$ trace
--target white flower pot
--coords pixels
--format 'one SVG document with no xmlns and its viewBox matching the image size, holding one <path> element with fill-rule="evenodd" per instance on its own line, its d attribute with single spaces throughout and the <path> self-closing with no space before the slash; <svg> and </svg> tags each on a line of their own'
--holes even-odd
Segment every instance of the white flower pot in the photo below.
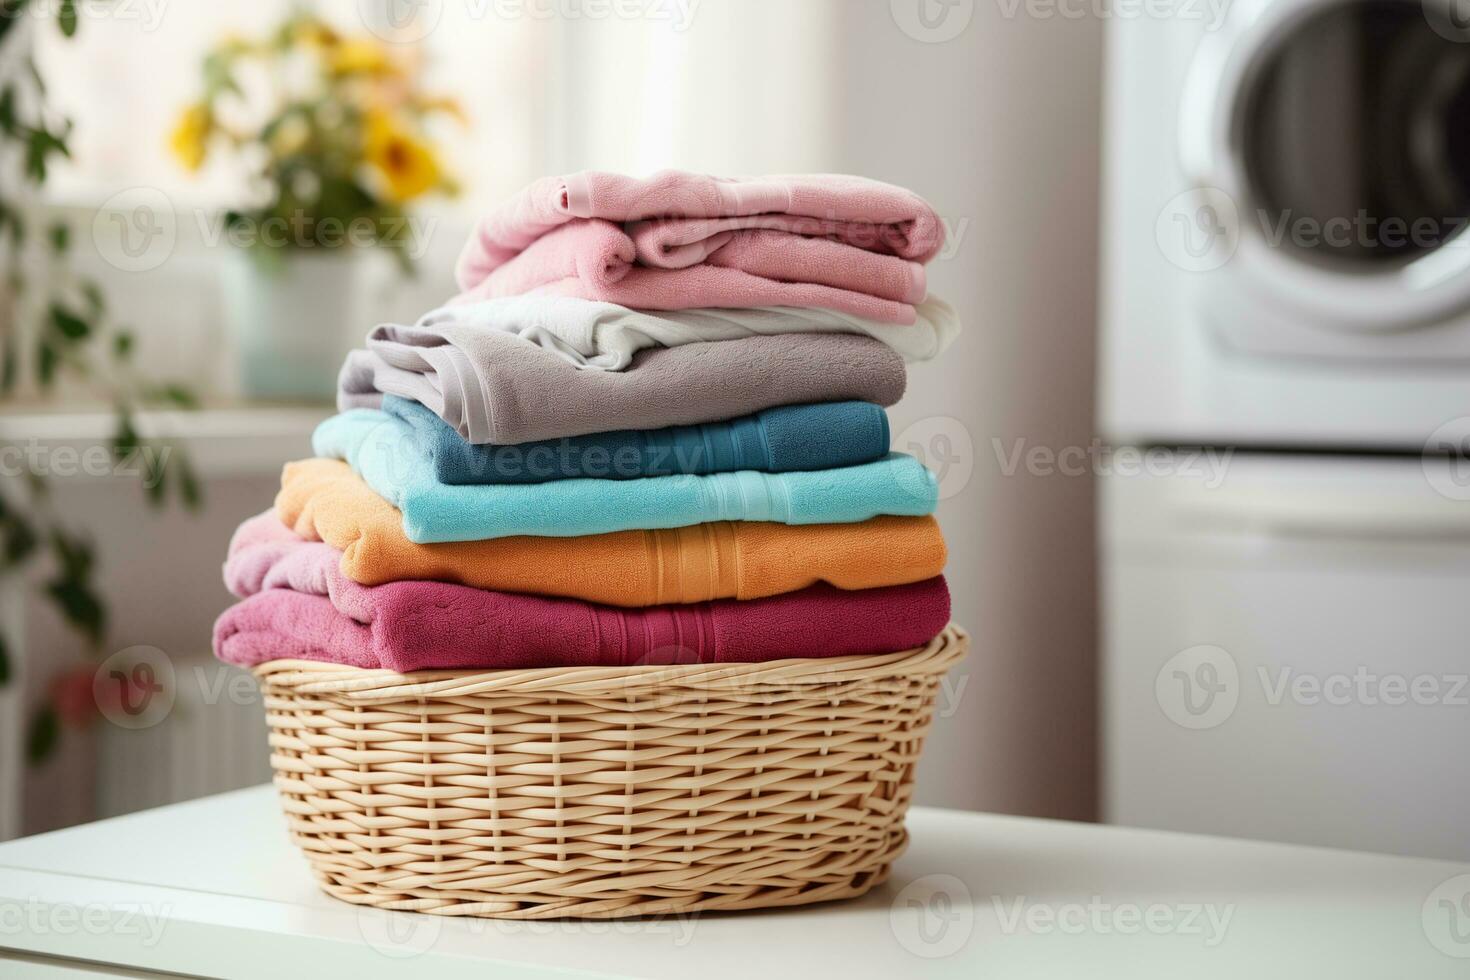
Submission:
<svg viewBox="0 0 1470 980">
<path fill-rule="evenodd" d="M 296 251 L 285 254 L 280 262 L 265 264 L 245 250 L 234 249 L 223 264 L 224 298 L 229 329 L 233 339 L 241 394 L 246 398 L 329 401 L 335 397 L 337 375 L 347 351 L 361 344 L 374 323 L 368 322 L 371 304 L 366 297 L 372 257 L 358 250 L 347 248 L 314 252 Z"/>
</svg>

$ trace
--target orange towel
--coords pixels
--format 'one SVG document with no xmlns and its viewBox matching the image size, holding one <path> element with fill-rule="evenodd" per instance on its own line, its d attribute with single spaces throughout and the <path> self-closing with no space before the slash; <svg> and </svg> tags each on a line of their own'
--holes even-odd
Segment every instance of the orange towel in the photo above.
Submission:
<svg viewBox="0 0 1470 980">
<path fill-rule="evenodd" d="M 612 605 L 632 607 L 728 598 L 751 599 L 795 591 L 823 581 L 844 589 L 863 589 L 922 581 L 941 573 L 947 554 L 938 526 L 933 517 L 882 517 L 856 524 L 794 526 L 752 522 L 721 522 L 667 530 L 629 531 L 582 537 L 510 537 L 484 541 L 431 544 L 414 544 L 403 534 L 401 513 L 372 491 L 343 461 L 313 459 L 287 464 L 276 504 L 277 516 L 303 538 L 323 541 L 343 551 L 342 572 L 365 586 L 405 579 L 437 580 L 496 590 L 569 597 Z"/>
</svg>

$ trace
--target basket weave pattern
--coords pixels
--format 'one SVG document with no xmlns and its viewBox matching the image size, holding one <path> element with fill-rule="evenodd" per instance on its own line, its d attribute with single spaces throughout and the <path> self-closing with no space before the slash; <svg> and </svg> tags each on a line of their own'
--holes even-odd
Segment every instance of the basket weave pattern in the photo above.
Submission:
<svg viewBox="0 0 1470 980">
<path fill-rule="evenodd" d="M 953 625 L 924 648 L 893 654 L 738 665 L 425 672 L 407 675 L 300 661 L 270 661 L 254 669 L 265 694 L 275 780 L 292 834 L 327 893 L 353 903 L 442 914 L 520 918 L 613 917 L 794 905 L 860 895 L 882 881 L 907 842 L 903 821 L 911 797 L 913 769 L 932 718 L 940 678 L 966 652 L 967 636 Z"/>
</svg>

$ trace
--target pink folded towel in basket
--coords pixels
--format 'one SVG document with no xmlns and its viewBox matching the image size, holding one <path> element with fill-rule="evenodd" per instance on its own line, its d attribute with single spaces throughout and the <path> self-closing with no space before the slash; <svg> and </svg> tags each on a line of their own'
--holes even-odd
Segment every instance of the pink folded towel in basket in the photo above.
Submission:
<svg viewBox="0 0 1470 980">
<path fill-rule="evenodd" d="M 776 305 L 829 308 L 883 322 L 914 323 L 913 305 L 927 296 L 923 266 L 943 245 L 944 228 L 933 208 L 912 192 L 873 180 L 839 174 L 728 179 L 667 170 L 645 180 L 593 172 L 540 180 L 482 220 L 459 258 L 457 277 L 463 302 L 536 291 L 612 302 L 633 308 L 662 310 Z"/>
<path fill-rule="evenodd" d="M 324 543 L 303 541 L 267 512 L 242 524 L 232 541 L 224 575 L 231 592 L 247 598 L 224 612 L 214 627 L 215 654 L 222 660 L 246 667 L 272 659 L 306 659 L 403 672 L 427 669 L 480 669 L 763 661 L 795 657 L 855 655 L 902 650 L 922 645 L 942 631 L 950 615 L 949 593 L 942 576 L 907 585 L 848 592 L 823 585 L 767 599 L 625 609 L 567 599 L 497 592 L 438 582 L 404 580 L 367 588 L 340 575 L 340 553 Z"/>
</svg>

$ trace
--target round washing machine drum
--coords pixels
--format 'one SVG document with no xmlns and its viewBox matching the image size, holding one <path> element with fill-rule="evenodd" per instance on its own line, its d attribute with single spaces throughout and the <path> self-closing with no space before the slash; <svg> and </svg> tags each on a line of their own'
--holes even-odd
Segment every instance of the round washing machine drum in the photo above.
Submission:
<svg viewBox="0 0 1470 980">
<path fill-rule="evenodd" d="M 1182 104 L 1182 161 L 1194 182 L 1224 201 L 1237 236 L 1231 272 L 1259 303 L 1337 330 L 1377 332 L 1438 324 L 1470 311 L 1470 21 L 1457 13 L 1454 0 L 1313 0 L 1239 0 L 1223 30 L 1205 38 L 1195 58 Z"/>
</svg>

